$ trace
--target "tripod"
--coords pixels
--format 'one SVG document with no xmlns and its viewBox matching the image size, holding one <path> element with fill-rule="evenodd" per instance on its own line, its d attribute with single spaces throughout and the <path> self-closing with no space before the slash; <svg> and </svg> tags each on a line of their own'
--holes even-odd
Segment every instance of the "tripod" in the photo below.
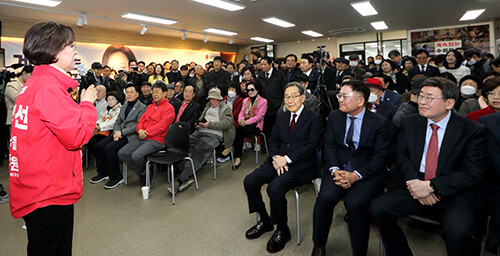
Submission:
<svg viewBox="0 0 500 256">
<path fill-rule="evenodd" d="M 316 52 L 320 53 L 319 54 L 319 67 L 320 73 L 318 79 L 318 81 L 313 93 L 317 98 L 318 100 L 316 107 L 316 111 L 320 113 L 325 119 L 333 109 L 331 102 L 327 94 L 327 88 L 324 82 L 324 78 L 322 70 L 323 66 L 323 58 L 326 52 L 322 49 L 326 46 L 317 46 L 318 50 Z"/>
</svg>

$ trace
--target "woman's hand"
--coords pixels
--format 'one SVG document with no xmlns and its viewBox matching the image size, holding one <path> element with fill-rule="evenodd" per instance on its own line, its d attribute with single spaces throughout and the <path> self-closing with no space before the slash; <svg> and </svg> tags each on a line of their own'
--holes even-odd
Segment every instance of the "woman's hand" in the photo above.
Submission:
<svg viewBox="0 0 500 256">
<path fill-rule="evenodd" d="M 82 92 L 80 96 L 81 101 L 89 101 L 92 103 L 94 103 L 96 101 L 97 97 L 97 92 L 94 85 L 90 85 L 87 89 L 83 89 Z"/>
</svg>

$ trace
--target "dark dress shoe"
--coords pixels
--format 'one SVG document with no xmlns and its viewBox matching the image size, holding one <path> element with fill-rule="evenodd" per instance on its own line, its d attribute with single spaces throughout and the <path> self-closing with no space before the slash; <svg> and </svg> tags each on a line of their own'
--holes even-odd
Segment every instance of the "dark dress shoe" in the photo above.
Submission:
<svg viewBox="0 0 500 256">
<path fill-rule="evenodd" d="M 290 241 L 291 237 L 290 231 L 282 231 L 277 229 L 267 244 L 267 251 L 270 253 L 275 253 L 281 251 L 285 246 L 288 241 Z"/>
<path fill-rule="evenodd" d="M 325 247 L 314 247 L 312 252 L 311 256 L 326 256 L 326 252 Z"/>
<path fill-rule="evenodd" d="M 256 225 L 252 227 L 248 230 L 246 231 L 245 235 L 247 239 L 254 239 L 260 237 L 263 233 L 268 232 L 274 230 L 274 226 L 271 224 L 270 223 L 266 224 L 262 221 L 259 221 Z"/>
</svg>

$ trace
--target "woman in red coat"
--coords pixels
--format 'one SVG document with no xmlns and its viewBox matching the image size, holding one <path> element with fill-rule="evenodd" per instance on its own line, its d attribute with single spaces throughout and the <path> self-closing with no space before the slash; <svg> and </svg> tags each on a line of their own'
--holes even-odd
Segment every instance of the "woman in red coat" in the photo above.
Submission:
<svg viewBox="0 0 500 256">
<path fill-rule="evenodd" d="M 35 67 L 32 75 L 20 92 L 13 111 L 9 166 L 10 180 L 9 178 L 10 206 L 12 215 L 16 218 L 23 218 L 26 222 L 28 241 L 28 255 L 71 255 L 72 245 L 74 209 L 73 205 L 80 199 L 83 190 L 81 148 L 91 137 L 96 123 L 96 110 L 93 104 L 97 97 L 97 93 L 93 85 L 82 91 L 80 105 L 74 102 L 68 92 L 68 88 L 75 88 L 78 84 L 65 73 L 74 68 L 76 52 L 74 42 L 75 38 L 73 30 L 68 26 L 52 22 L 36 23 L 27 31 L 22 52 Z"/>
</svg>

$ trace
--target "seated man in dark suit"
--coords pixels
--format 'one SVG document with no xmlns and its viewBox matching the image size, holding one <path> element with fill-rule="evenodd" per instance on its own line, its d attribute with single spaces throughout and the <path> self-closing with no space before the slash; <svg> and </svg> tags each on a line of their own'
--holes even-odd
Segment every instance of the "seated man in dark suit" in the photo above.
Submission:
<svg viewBox="0 0 500 256">
<path fill-rule="evenodd" d="M 184 121 L 190 124 L 191 132 L 192 134 L 195 130 L 195 122 L 198 118 L 200 114 L 200 105 L 193 101 L 196 94 L 195 89 L 196 88 L 192 85 L 185 86 L 183 91 L 184 99 L 176 115 L 175 122 Z"/>
<path fill-rule="evenodd" d="M 383 193 L 384 179 L 386 173 L 385 166 L 391 138 L 390 129 L 390 124 L 388 120 L 367 110 L 366 105 L 366 100 L 369 96 L 370 92 L 369 88 L 360 81 L 354 80 L 343 82 L 340 92 L 337 96 L 340 106 L 339 110 L 332 111 L 329 116 L 324 141 L 326 164 L 329 171 L 322 176 L 321 189 L 314 208 L 313 236 L 314 246 L 312 255 L 325 255 L 325 248 L 332 221 L 334 206 L 343 199 L 349 215 L 348 225 L 350 233 L 353 255 L 367 255 L 370 225 L 368 213 L 368 206 L 372 199 Z"/>
<path fill-rule="evenodd" d="M 382 101 L 382 97 L 385 90 L 382 85 L 381 80 L 374 78 L 369 78 L 366 83 L 370 90 L 370 95 L 367 101 L 368 103 L 368 108 L 371 112 L 375 113 L 384 117 L 391 122 L 393 117 L 398 109 L 396 106 Z"/>
<path fill-rule="evenodd" d="M 166 86 L 167 90 L 167 94 L 166 95 L 167 99 L 169 102 L 174 108 L 176 114 L 178 113 L 180 106 L 181 108 L 182 101 L 174 96 L 175 94 L 175 88 L 174 84 L 167 84 Z M 154 84 L 159 83 L 163 83 L 162 81 L 158 81 Z"/>
<path fill-rule="evenodd" d="M 416 60 L 418 65 L 415 66 L 411 68 L 408 72 L 408 79 L 411 81 L 413 77 L 414 76 L 418 74 L 422 74 L 428 77 L 432 77 L 439 76 L 440 74 L 439 68 L 432 66 L 431 67 L 428 63 L 429 58 L 429 54 L 426 50 L 422 49 L 419 49 L 416 54 Z"/>
<path fill-rule="evenodd" d="M 269 149 L 269 156 L 263 164 L 245 178 L 244 185 L 248 198 L 250 213 L 259 213 L 260 221 L 246 232 L 246 239 L 254 239 L 259 237 L 264 233 L 274 230 L 273 224 L 277 224 L 277 229 L 267 244 L 267 251 L 271 253 L 280 251 L 291 238 L 290 230 L 287 224 L 287 203 L 285 195 L 288 191 L 296 187 L 310 182 L 315 178 L 317 163 L 316 150 L 320 141 L 322 130 L 321 117 L 316 113 L 305 108 L 303 104 L 305 100 L 304 89 L 296 83 L 285 86 L 285 104 L 288 111 L 278 115 L 270 140 Z M 261 193 L 261 187 L 267 183 L 267 192 L 270 198 L 271 210 L 271 218 L 266 210 Z"/>
<path fill-rule="evenodd" d="M 417 97 L 419 108 L 419 114 L 412 114 L 403 119 L 398 140 L 396 166 L 391 172 L 395 182 L 387 193 L 376 199 L 371 204 L 372 213 L 384 243 L 387 255 L 396 255 L 400 256 L 413 255 L 405 237 L 396 220 L 400 217 L 415 214 L 425 214 L 436 218 L 442 225 L 442 235 L 445 241 L 448 255 L 474 255 L 475 245 L 480 245 L 473 237 L 473 230 L 475 222 L 474 210 L 478 208 L 478 188 L 481 182 L 486 160 L 487 130 L 478 123 L 460 116 L 451 110 L 458 96 L 458 87 L 449 80 L 439 77 L 434 77 L 424 81 L 420 92 Z"/>
<path fill-rule="evenodd" d="M 488 153 L 489 168 L 488 168 L 484 179 L 483 196 L 484 201 L 487 208 L 487 212 L 491 214 L 491 223 L 493 223 L 497 235 L 495 238 L 497 242 L 500 241 L 500 223 L 500 150 L 500 113 L 494 113 L 479 118 L 478 121 L 486 126 L 489 131 L 488 148 Z"/>
<path fill-rule="evenodd" d="M 391 90 L 387 89 L 389 85 L 389 82 L 391 78 L 384 74 L 380 72 L 373 75 L 373 78 L 379 79 L 382 83 L 382 87 L 385 89 L 381 99 L 381 101 L 394 105 L 398 107 L 402 102 L 402 96 L 396 92 L 395 92 Z"/>
</svg>

